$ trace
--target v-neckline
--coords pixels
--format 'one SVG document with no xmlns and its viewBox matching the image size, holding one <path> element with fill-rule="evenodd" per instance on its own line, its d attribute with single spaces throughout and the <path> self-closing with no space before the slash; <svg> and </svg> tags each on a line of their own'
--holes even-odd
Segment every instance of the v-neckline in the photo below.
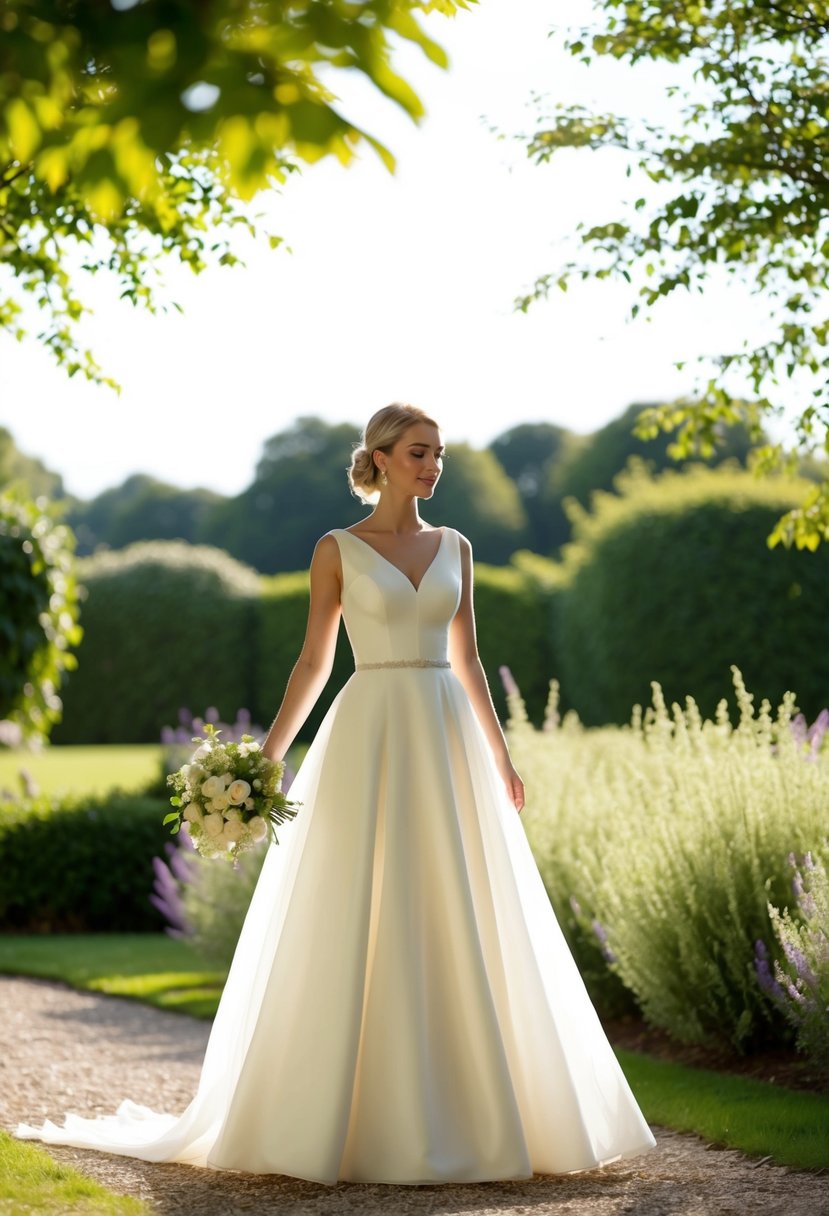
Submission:
<svg viewBox="0 0 829 1216">
<path fill-rule="evenodd" d="M 447 529 L 444 525 L 438 546 L 432 559 L 424 571 L 416 587 L 412 581 L 406 573 L 361 537 L 348 529 L 341 529 L 368 549 L 400 575 L 414 592 L 417 595 L 426 577 L 440 555 Z"/>
</svg>

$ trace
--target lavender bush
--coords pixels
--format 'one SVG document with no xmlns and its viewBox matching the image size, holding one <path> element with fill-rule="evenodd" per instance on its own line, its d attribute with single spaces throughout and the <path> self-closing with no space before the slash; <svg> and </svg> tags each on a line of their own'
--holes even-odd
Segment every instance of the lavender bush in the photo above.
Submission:
<svg viewBox="0 0 829 1216">
<path fill-rule="evenodd" d="M 768 905 L 769 917 L 782 957 L 771 960 L 764 941 L 758 940 L 756 944 L 755 967 L 760 986 L 781 1011 L 794 1030 L 798 1049 L 821 1065 L 829 1065 L 829 876 L 823 864 L 808 852 L 800 859 L 789 855 L 796 912 Z"/>
<path fill-rule="evenodd" d="M 819 859 L 826 848 L 826 808 L 829 803 L 829 751 L 824 745 L 827 714 L 809 727 L 797 716 L 794 693 L 786 692 L 775 716 L 767 699 L 756 710 L 738 668 L 732 667 L 738 714 L 733 723 L 724 697 L 711 720 L 704 720 L 693 698 L 667 705 L 658 682 L 652 681 L 653 706 L 634 706 L 629 726 L 586 729 L 572 710 L 558 720 L 557 683 L 552 681 L 545 730 L 538 731 L 527 721 L 518 691 L 508 682 L 510 752 L 528 787 L 522 822 L 563 929 L 570 935 L 580 966 L 609 972 L 624 985 L 648 1020 L 684 1042 L 728 1042 L 740 1052 L 791 1040 L 792 1031 L 782 1012 L 756 982 L 755 943 L 772 935 L 768 904 L 785 905 L 790 876 L 784 861 L 790 850 Z"/>
<path fill-rule="evenodd" d="M 816 759 L 829 739 L 829 709 L 824 708 L 811 726 L 807 726 L 806 717 L 801 713 L 792 718 L 791 727 L 793 735 L 808 759 Z"/>
</svg>

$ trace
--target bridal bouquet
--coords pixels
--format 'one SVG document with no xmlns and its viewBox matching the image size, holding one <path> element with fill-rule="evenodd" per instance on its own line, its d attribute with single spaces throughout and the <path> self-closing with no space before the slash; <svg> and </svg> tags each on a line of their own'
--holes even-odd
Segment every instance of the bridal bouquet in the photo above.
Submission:
<svg viewBox="0 0 829 1216">
<path fill-rule="evenodd" d="M 175 835 L 181 830 L 188 832 L 195 847 L 202 856 L 232 860 L 264 840 L 270 832 L 277 844 L 275 826 L 294 817 L 299 803 L 290 803 L 280 789 L 285 764 L 268 759 L 251 735 L 242 735 L 240 742 L 221 743 L 218 737 L 222 732 L 209 723 L 203 728 L 206 738 L 194 737 L 191 742 L 199 745 L 188 763 L 166 777 L 167 784 L 175 790 L 169 801 L 177 809 L 164 817 L 163 824 L 172 824 L 171 831 Z"/>
</svg>

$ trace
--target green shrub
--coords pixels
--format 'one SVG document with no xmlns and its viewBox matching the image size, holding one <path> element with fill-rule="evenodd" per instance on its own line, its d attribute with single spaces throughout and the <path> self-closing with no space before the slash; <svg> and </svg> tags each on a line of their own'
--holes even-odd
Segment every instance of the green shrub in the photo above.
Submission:
<svg viewBox="0 0 829 1216">
<path fill-rule="evenodd" d="M 0 927 L 1 931 L 39 933 L 115 931 L 120 932 L 158 931 L 165 922 L 149 901 L 153 880 L 152 857 L 161 854 L 168 834 L 161 821 L 170 804 L 161 800 L 115 791 L 103 796 L 79 795 L 58 799 L 46 796 L 14 802 L 0 802 Z"/>
<path fill-rule="evenodd" d="M 796 687 L 802 709 L 810 719 L 829 703 L 829 647 L 816 645 L 816 630 L 829 602 L 829 547 L 815 553 L 767 547 L 766 539 L 779 515 L 802 497 L 806 483 L 782 477 L 762 481 L 732 465 L 710 470 L 698 465 L 681 474 L 669 470 L 652 479 L 639 465 L 617 479 L 618 494 L 595 494 L 590 515 L 573 505 L 576 541 L 564 548 L 564 584 L 555 598 L 554 626 L 556 670 L 567 703 L 588 726 L 627 721 L 632 705 L 647 703 L 651 680 L 659 681 L 667 700 L 693 695 L 703 715 L 712 715 L 720 698 L 729 693 L 727 671 L 736 664 L 758 696 L 778 704 L 787 690 Z"/>
<path fill-rule="evenodd" d="M 0 719 L 5 720 L 5 741 L 44 739 L 61 715 L 62 703 L 57 691 L 64 673 L 77 667 L 77 658 L 68 648 L 79 644 L 83 632 L 78 623 L 78 596 L 74 568 L 74 534 L 66 525 L 56 522 L 61 510 L 40 497 L 34 502 L 19 484 L 0 492 Z"/>
<path fill-rule="evenodd" d="M 513 758 L 528 787 L 524 823 L 549 894 L 580 963 L 595 971 L 597 952 L 602 953 L 649 1020 L 683 1041 L 728 1041 L 740 1051 L 792 1038 L 782 1016 L 759 984 L 754 965 L 755 942 L 771 938 L 768 903 L 784 907 L 789 897 L 789 854 L 811 852 L 817 858 L 826 851 L 826 808 L 829 803 L 829 752 L 812 757 L 790 728 L 793 694 L 786 695 L 773 720 L 765 700 L 756 716 L 737 668 L 733 671 L 740 717 L 735 728 L 722 701 L 713 721 L 703 719 L 693 698 L 667 708 L 657 681 L 653 683 L 653 704 L 622 728 L 585 729 L 571 710 L 559 723 L 552 714 L 546 731 L 534 731 L 515 710 L 508 728 Z"/>
<path fill-rule="evenodd" d="M 78 573 L 87 592 L 81 616 L 85 636 L 78 652 L 78 668 L 66 681 L 63 721 L 53 734 L 54 743 L 158 742 L 161 726 L 176 719 L 179 706 L 216 705 L 222 718 L 234 717 L 239 706 L 250 706 L 256 656 L 254 644 L 255 607 L 260 577 L 219 550 L 177 542 L 138 543 L 122 551 L 100 553 L 78 562 Z"/>
<path fill-rule="evenodd" d="M 553 667 L 549 589 L 535 573 L 519 566 L 497 567 L 476 563 L 474 571 L 474 601 L 478 647 L 497 713 L 503 719 L 506 713 L 506 698 L 499 673 L 500 666 L 508 666 L 522 690 L 528 714 L 534 720 L 541 721 L 547 697 L 547 674 Z"/>
</svg>

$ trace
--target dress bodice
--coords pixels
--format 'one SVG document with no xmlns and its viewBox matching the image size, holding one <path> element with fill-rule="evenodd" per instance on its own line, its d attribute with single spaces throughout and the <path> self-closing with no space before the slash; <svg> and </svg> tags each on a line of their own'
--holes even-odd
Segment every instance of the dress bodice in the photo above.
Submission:
<svg viewBox="0 0 829 1216">
<path fill-rule="evenodd" d="M 332 530 L 340 551 L 343 575 L 342 614 L 356 664 L 411 660 L 447 661 L 449 625 L 460 603 L 461 577 L 459 537 L 454 529 L 445 527 L 436 554 L 416 589 L 406 574 L 378 552 L 366 541 L 345 529 Z"/>
</svg>

